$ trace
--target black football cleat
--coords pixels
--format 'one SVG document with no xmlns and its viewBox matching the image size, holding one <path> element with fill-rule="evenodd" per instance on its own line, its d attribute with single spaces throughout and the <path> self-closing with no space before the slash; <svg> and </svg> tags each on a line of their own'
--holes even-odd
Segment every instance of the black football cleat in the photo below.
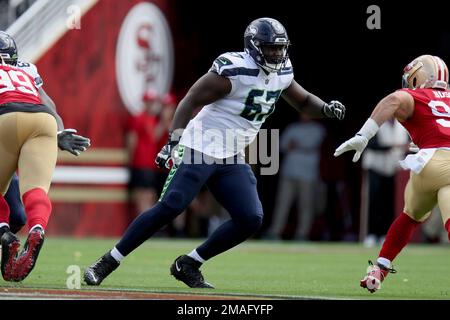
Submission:
<svg viewBox="0 0 450 320">
<path fill-rule="evenodd" d="M 15 268 L 15 262 L 20 246 L 20 241 L 11 231 L 7 230 L 2 234 L 1 240 L 2 250 L 1 248 L 2 256 L 1 263 L 0 267 L 3 278 L 7 281 L 16 281 L 14 276 Z"/>
<path fill-rule="evenodd" d="M 13 273 L 14 281 L 21 281 L 25 279 L 30 273 L 33 269 L 35 265 L 44 242 L 44 230 L 40 227 L 36 227 L 29 232 L 28 236 L 23 249 L 16 259 L 15 265 L 15 269 Z"/>
<path fill-rule="evenodd" d="M 85 282 L 89 285 L 100 285 L 103 280 L 112 272 L 118 267 L 120 263 L 118 262 L 111 256 L 110 251 L 109 251 L 101 257 L 93 264 L 89 267 L 85 269 L 84 278 Z"/>
<path fill-rule="evenodd" d="M 214 289 L 214 287 L 209 283 L 205 281 L 203 276 L 199 269 L 201 265 L 201 263 L 190 257 L 186 255 L 183 255 L 178 257 L 170 267 L 170 273 L 178 280 L 184 282 L 188 286 L 192 288 L 209 288 Z"/>
</svg>

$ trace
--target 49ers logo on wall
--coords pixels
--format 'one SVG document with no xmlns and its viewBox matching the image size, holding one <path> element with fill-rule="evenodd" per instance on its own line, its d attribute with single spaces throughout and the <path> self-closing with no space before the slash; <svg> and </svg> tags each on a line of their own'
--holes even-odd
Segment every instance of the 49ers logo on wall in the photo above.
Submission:
<svg viewBox="0 0 450 320">
<path fill-rule="evenodd" d="M 143 2 L 136 5 L 129 11 L 122 24 L 118 40 L 116 54 L 116 64 L 117 82 L 120 94 L 124 104 L 131 113 L 136 114 L 143 108 L 142 95 L 148 89 L 152 89 L 160 93 L 164 93 L 170 90 L 173 74 L 174 59 L 171 32 L 163 13 L 154 4 Z"/>
</svg>

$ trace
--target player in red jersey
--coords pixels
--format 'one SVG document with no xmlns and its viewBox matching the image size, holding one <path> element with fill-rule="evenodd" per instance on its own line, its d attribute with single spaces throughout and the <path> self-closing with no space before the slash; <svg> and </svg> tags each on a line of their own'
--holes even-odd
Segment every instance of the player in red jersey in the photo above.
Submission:
<svg viewBox="0 0 450 320">
<path fill-rule="evenodd" d="M 418 146 L 419 150 L 416 154 L 407 156 L 401 163 L 402 167 L 411 170 L 410 177 L 405 189 L 405 206 L 402 214 L 391 224 L 375 265 L 370 260 L 366 276 L 360 281 L 360 285 L 372 293 L 381 288 L 381 283 L 389 273 L 397 272 L 392 268 L 392 262 L 410 240 L 416 227 L 429 217 L 434 206 L 438 204 L 441 210 L 442 218 L 450 240 L 450 93 L 448 89 L 449 71 L 443 60 L 436 56 L 428 55 L 423 55 L 415 59 L 404 68 L 403 81 L 403 88 L 388 95 L 377 104 L 370 117 L 356 135 L 337 148 L 334 155 L 338 156 L 347 151 L 356 150 L 353 161 L 357 161 L 370 140 L 377 132 L 382 123 L 394 117 L 407 129 L 413 142 Z"/>
<path fill-rule="evenodd" d="M 18 61 L 17 56 L 17 48 L 13 38 L 4 32 L 0 32 L 0 159 L 0 226 L 0 232 L 2 249 L 1 272 L 4 279 L 8 281 L 21 281 L 30 273 L 34 266 L 44 241 L 44 231 L 47 225 L 51 212 L 51 203 L 47 195 L 56 163 L 58 145 L 62 149 L 70 151 L 76 155 L 83 151 L 90 145 L 89 139 L 74 135 L 75 130 L 70 129 L 64 130 L 62 121 L 56 112 L 54 104 L 41 88 L 42 82 L 34 65 Z M 10 207 L 4 196 L 17 169 L 19 170 L 20 178 L 19 188 L 28 221 L 29 233 L 23 248 L 19 254 L 20 244 L 19 240 L 10 229 Z M 59 134 L 58 129 L 62 130 Z"/>
<path fill-rule="evenodd" d="M 56 106 L 52 99 L 47 94 L 43 88 L 43 81 L 38 72 L 36 66 L 31 63 L 19 60 L 17 53 L 17 47 L 13 38 L 4 32 L 0 31 L 0 54 L 6 64 L 12 65 L 22 70 L 32 78 L 37 89 L 43 104 L 49 106 L 56 111 Z M 10 211 L 8 228 L 15 234 L 26 224 L 27 220 L 19 189 L 19 181 L 17 175 L 14 173 L 7 192 L 4 196 L 9 206 Z M 57 117 L 58 129 L 58 147 L 62 150 L 67 151 L 77 156 L 83 151 L 89 143 L 89 139 L 83 137 L 75 134 L 76 129 L 64 129 L 62 119 L 55 113 Z M 9 82 L 4 74 L 1 81 L 3 89 L 7 91 L 10 86 Z M 0 239 L 6 229 L 0 222 Z M 9 96 L 15 92 L 9 89 Z"/>
</svg>

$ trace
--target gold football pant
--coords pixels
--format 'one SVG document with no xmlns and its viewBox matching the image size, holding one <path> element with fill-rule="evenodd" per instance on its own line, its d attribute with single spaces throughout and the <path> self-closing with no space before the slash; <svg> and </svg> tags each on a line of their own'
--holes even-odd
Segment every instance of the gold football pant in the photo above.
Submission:
<svg viewBox="0 0 450 320">
<path fill-rule="evenodd" d="M 3 196 L 6 193 L 11 179 L 17 168 L 19 172 L 19 177 L 20 193 L 22 197 L 27 191 L 36 188 L 41 188 L 48 193 L 57 159 L 57 126 L 55 118 L 51 115 L 46 113 L 41 113 L 12 112 L 0 115 L 0 191 Z"/>
<path fill-rule="evenodd" d="M 404 212 L 413 219 L 420 222 L 424 221 L 428 218 L 436 204 L 440 207 L 442 217 L 444 224 L 450 217 L 450 150 L 437 150 L 433 156 L 419 174 L 410 173 L 410 178 L 406 186 L 405 193 L 405 203 Z"/>
</svg>

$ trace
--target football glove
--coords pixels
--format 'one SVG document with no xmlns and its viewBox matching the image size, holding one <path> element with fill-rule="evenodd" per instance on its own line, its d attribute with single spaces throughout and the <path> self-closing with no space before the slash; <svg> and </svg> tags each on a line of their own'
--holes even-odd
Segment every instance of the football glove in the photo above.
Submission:
<svg viewBox="0 0 450 320">
<path fill-rule="evenodd" d="M 379 129 L 379 126 L 375 120 L 369 117 L 367 120 L 358 132 L 354 137 L 346 141 L 338 147 L 335 151 L 334 156 L 336 157 L 347 151 L 354 150 L 356 151 L 354 156 L 352 160 L 353 162 L 357 162 L 367 145 L 369 140 L 374 136 L 375 136 Z"/>
<path fill-rule="evenodd" d="M 409 152 L 413 153 L 417 153 L 421 150 L 420 149 L 414 142 L 410 142 L 410 143 L 408 148 Z"/>
<path fill-rule="evenodd" d="M 346 109 L 344 105 L 338 101 L 334 100 L 327 104 L 324 105 L 322 110 L 324 115 L 329 118 L 336 118 L 339 120 L 343 120 L 345 116 L 345 113 Z"/>
<path fill-rule="evenodd" d="M 340 155 L 345 152 L 352 150 L 355 150 L 356 152 L 352 160 L 353 162 L 357 162 L 368 143 L 368 138 L 362 135 L 358 134 L 357 133 L 354 137 L 346 141 L 339 146 L 335 151 L 334 156 L 336 157 Z"/>
<path fill-rule="evenodd" d="M 176 160 L 177 156 L 176 152 L 178 145 L 178 141 L 174 140 L 171 139 L 171 135 L 169 133 L 169 138 L 166 144 L 159 152 L 155 160 L 156 165 L 160 168 L 170 169 L 179 162 L 177 161 Z"/>
<path fill-rule="evenodd" d="M 68 151 L 74 155 L 77 156 L 82 152 L 86 150 L 90 145 L 90 139 L 76 134 L 78 130 L 72 129 L 65 129 L 58 132 L 57 135 L 58 147 L 62 150 Z"/>
</svg>

